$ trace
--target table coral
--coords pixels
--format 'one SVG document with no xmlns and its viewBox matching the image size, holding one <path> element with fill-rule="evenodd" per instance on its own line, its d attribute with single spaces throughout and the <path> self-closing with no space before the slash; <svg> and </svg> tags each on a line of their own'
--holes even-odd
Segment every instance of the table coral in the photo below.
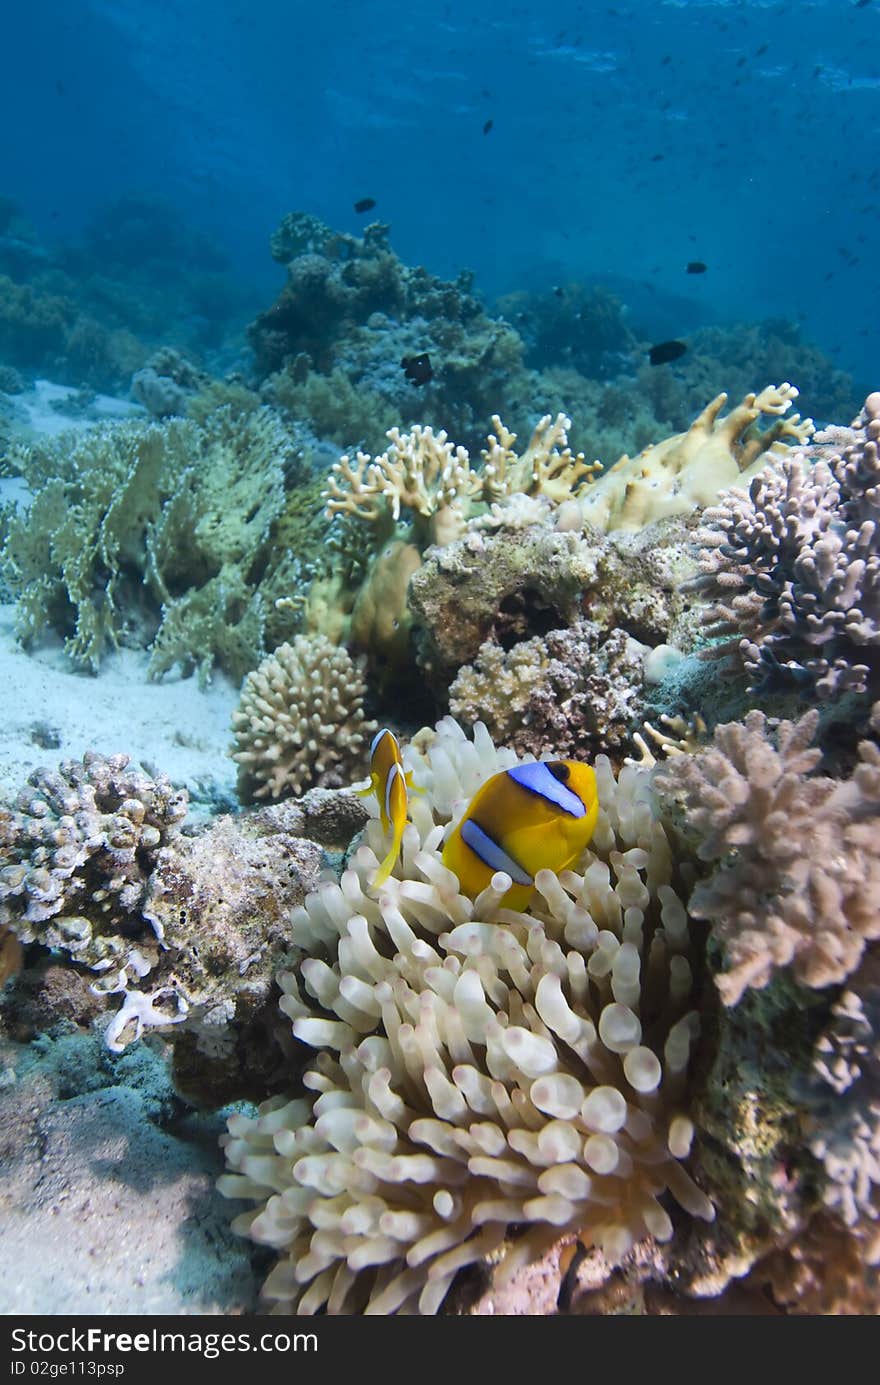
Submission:
<svg viewBox="0 0 880 1385">
<path fill-rule="evenodd" d="M 337 785 L 365 765 L 370 738 L 377 727 L 364 716 L 362 704 L 366 689 L 359 664 L 324 636 L 296 636 L 291 644 L 282 645 L 245 679 L 239 706 L 232 719 L 236 746 L 231 756 L 239 765 L 239 790 L 245 801 L 298 795 L 311 785 Z"/>
<path fill-rule="evenodd" d="M 714 867 L 710 876 L 697 884 L 687 905 L 695 917 L 708 919 L 724 950 L 724 969 L 716 978 L 724 1004 L 735 1005 L 747 987 L 765 987 L 777 969 L 791 965 L 796 979 L 816 988 L 843 981 L 859 962 L 868 941 L 880 937 L 880 833 L 880 748 L 870 739 L 860 743 L 858 765 L 851 779 L 840 781 L 814 774 L 822 753 L 811 745 L 818 723 L 818 712 L 810 711 L 797 723 L 781 721 L 772 737 L 764 713 L 753 709 L 743 721 L 716 726 L 712 745 L 694 754 L 675 757 L 660 767 L 655 779 L 659 792 L 683 806 L 686 828 L 697 839 L 696 856 Z"/>
<path fill-rule="evenodd" d="M 699 534 L 701 575 L 690 585 L 710 602 L 703 618 L 706 635 L 726 641 L 707 649 L 706 658 L 737 653 L 756 691 L 793 685 L 822 699 L 871 690 L 876 679 L 876 655 L 880 634 L 880 394 L 871 395 L 851 430 L 829 430 L 831 442 L 842 443 L 839 451 L 822 447 L 814 464 L 809 449 L 769 466 L 753 478 L 747 492 L 733 487 L 715 508 L 706 509 Z M 820 446 L 828 435 L 818 434 Z"/>
<path fill-rule="evenodd" d="M 495 748 L 481 725 L 471 742 L 448 720 L 408 758 L 417 787 L 401 862 L 375 898 L 370 888 L 383 848 L 378 820 L 338 885 L 327 881 L 293 914 L 293 937 L 307 954 L 298 972 L 282 978 L 284 1009 L 299 1040 L 320 1051 L 304 1075 L 307 1097 L 272 1099 L 256 1116 L 230 1119 L 222 1192 L 257 1204 L 234 1223 L 239 1230 L 281 1252 L 264 1292 L 280 1312 L 437 1312 L 460 1268 L 493 1258 L 500 1281 L 572 1231 L 616 1261 L 643 1237 L 670 1238 L 674 1224 L 656 1198 L 667 1188 L 692 1215 L 712 1219 L 712 1205 L 683 1169 L 692 1137 L 685 1096 L 687 1065 L 699 1023 L 691 1008 L 688 919 L 674 889 L 670 848 L 651 807 L 645 775 L 626 769 L 616 782 L 606 760 L 597 760 L 601 809 L 597 832 L 577 871 L 538 873 L 536 902 L 525 915 L 498 908 L 510 878 L 499 874 L 475 902 L 459 894 L 457 880 L 439 861 L 443 830 L 481 781 L 516 758 Z"/>
</svg>

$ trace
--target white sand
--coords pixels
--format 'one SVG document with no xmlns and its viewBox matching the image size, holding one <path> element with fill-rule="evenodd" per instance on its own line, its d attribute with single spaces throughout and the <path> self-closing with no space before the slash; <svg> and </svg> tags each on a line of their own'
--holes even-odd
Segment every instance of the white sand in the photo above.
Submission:
<svg viewBox="0 0 880 1385">
<path fill-rule="evenodd" d="M 124 649 L 107 657 L 97 677 L 71 671 L 69 662 L 58 642 L 26 654 L 13 639 L 14 606 L 0 606 L 0 798 L 8 798 L 36 767 L 55 767 L 61 759 L 81 757 L 88 748 L 107 754 L 125 752 L 151 772 L 161 771 L 192 790 L 212 780 L 222 792 L 233 794 L 236 767 L 228 757 L 231 714 L 238 701 L 238 690 L 219 672 L 208 689 L 202 693 L 195 678 L 167 678 L 161 683 L 146 682 L 147 653 Z M 43 727 L 57 734 L 59 746 L 40 746 L 34 739 L 46 739 Z"/>
</svg>

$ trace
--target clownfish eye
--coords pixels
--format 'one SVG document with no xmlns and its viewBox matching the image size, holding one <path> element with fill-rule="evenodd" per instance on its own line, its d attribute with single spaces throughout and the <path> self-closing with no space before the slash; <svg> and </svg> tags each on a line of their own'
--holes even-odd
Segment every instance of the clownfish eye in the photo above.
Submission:
<svg viewBox="0 0 880 1385">
<path fill-rule="evenodd" d="M 566 762 L 549 762 L 546 767 L 554 777 L 561 782 L 567 781 L 570 777 L 570 770 Z"/>
</svg>

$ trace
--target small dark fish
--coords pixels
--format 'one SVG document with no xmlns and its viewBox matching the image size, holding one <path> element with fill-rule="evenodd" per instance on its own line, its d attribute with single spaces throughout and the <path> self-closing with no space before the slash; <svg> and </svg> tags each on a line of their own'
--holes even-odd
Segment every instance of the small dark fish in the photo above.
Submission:
<svg viewBox="0 0 880 1385">
<path fill-rule="evenodd" d="M 699 261 L 689 261 L 686 267 L 686 272 L 689 274 L 696 275 L 705 273 L 707 269 L 706 263 Z"/>
<path fill-rule="evenodd" d="M 756 57 L 760 57 L 769 50 L 769 43 L 764 43 L 756 50 L 755 55 Z"/>
<path fill-rule="evenodd" d="M 564 289 L 559 285 L 553 287 L 552 291 L 555 296 L 560 297 L 564 297 Z"/>
<path fill-rule="evenodd" d="M 659 162 L 664 160 L 665 156 L 661 153 L 657 153 L 651 156 L 651 162 Z"/>
<path fill-rule="evenodd" d="M 428 353 L 422 353 L 415 356 L 404 356 L 400 363 L 407 379 L 416 386 L 424 385 L 434 377 Z"/>
<path fill-rule="evenodd" d="M 493 119 L 489 118 L 491 119 L 487 119 L 482 128 L 483 135 L 486 135 L 492 130 L 494 123 Z"/>
<path fill-rule="evenodd" d="M 871 0 L 856 0 L 855 8 L 862 8 L 866 6 Z"/>
<path fill-rule="evenodd" d="M 687 350 L 686 344 L 678 340 L 669 340 L 650 347 L 648 354 L 651 365 L 658 365 L 674 361 L 680 358 Z"/>
<path fill-rule="evenodd" d="M 353 206 L 354 211 L 358 214 L 363 214 L 373 209 L 376 205 L 375 199 L 368 197 L 356 201 Z"/>
</svg>

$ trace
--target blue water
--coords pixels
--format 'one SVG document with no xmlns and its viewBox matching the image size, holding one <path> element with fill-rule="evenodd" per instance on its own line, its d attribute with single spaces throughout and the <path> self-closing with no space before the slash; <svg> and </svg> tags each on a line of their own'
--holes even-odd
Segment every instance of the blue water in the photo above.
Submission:
<svg viewBox="0 0 880 1385">
<path fill-rule="evenodd" d="M 880 295 L 874 267 L 880 235 L 880 0 L 637 0 L 612 4 L 556 0 L 537 6 L 489 0 L 305 4 L 292 0 L 34 0 L 7 8 L 3 22 L 4 70 L 0 88 L 0 192 L 17 199 L 46 243 L 75 238 L 103 204 L 125 193 L 165 198 L 251 282 L 281 283 L 283 271 L 267 257 L 267 238 L 283 214 L 294 208 L 312 211 L 336 228 L 355 231 L 365 223 L 351 208 L 371 196 L 401 258 L 446 276 L 468 266 L 487 295 L 567 279 L 617 276 L 625 302 L 658 300 L 657 335 L 678 333 L 692 324 L 781 316 L 802 321 L 806 335 L 865 384 L 878 381 L 874 331 Z M 685 264 L 697 258 L 709 266 L 702 276 L 686 276 Z"/>
</svg>

